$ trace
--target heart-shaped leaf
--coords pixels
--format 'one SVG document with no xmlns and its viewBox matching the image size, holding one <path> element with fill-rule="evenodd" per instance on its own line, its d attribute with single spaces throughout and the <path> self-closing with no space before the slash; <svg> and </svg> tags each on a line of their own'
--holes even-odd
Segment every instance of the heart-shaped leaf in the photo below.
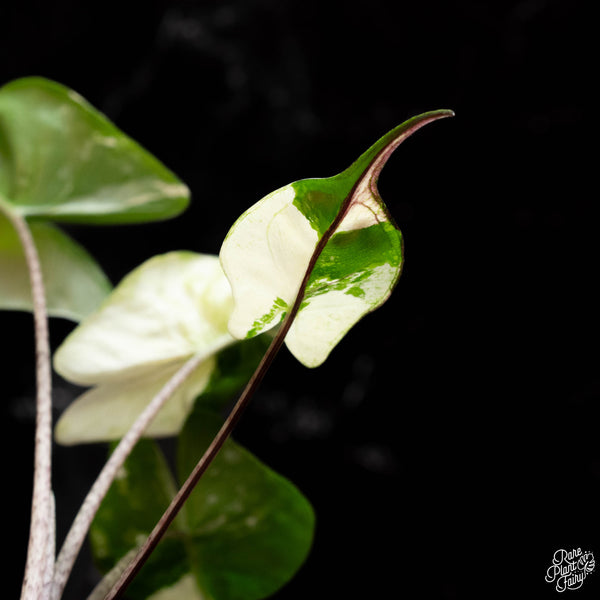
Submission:
<svg viewBox="0 0 600 600">
<path fill-rule="evenodd" d="M 331 178 L 302 180 L 288 185 L 268 195 L 243 214 L 235 223 L 224 241 L 220 254 L 223 269 L 231 283 L 235 303 L 228 330 L 237 338 L 251 337 L 275 326 L 292 310 L 299 309 L 286 337 L 287 348 L 306 366 L 315 367 L 322 363 L 348 330 L 364 315 L 380 306 L 389 296 L 399 277 L 403 263 L 402 236 L 378 193 L 377 182 L 381 170 L 391 154 L 404 139 L 429 122 L 453 115 L 451 111 L 441 110 L 422 114 L 409 120 L 386 134 L 345 171 Z"/>
<path fill-rule="evenodd" d="M 205 600 L 256 600 L 269 596 L 290 579 L 304 561 L 311 546 L 314 528 L 314 514 L 308 501 L 291 483 L 271 470 L 230 439 L 225 444 L 186 503 L 164 538 L 128 589 L 128 597 L 142 600 L 161 590 L 165 595 L 177 590 Z M 157 446 L 145 440 L 134 450 L 101 506 L 91 529 L 90 537 L 94 554 L 101 568 L 108 570 L 137 545 L 151 530 L 173 492 L 173 482 Z M 180 436 L 178 450 L 178 464 L 182 479 L 187 476 L 214 436 L 222 421 L 213 414 L 194 411 Z"/>
<path fill-rule="evenodd" d="M 104 302 L 98 311 L 82 322 L 66 339 L 54 354 L 54 366 L 58 373 L 74 383 L 94 387 L 72 403 L 57 423 L 55 435 L 58 442 L 68 444 L 117 439 L 123 436 L 137 416 L 175 372 L 194 355 L 202 359 L 196 370 L 167 402 L 147 430 L 147 435 L 173 435 L 179 431 L 191 409 L 195 398 L 207 387 L 216 364 L 215 354 L 235 342 L 226 328 L 232 305 L 231 291 L 217 257 L 181 251 L 153 257 L 127 275 Z"/>
<path fill-rule="evenodd" d="M 189 200 L 189 190 L 177 177 L 150 154 L 122 132 L 75 92 L 55 82 L 37 76 L 13 81 L 0 88 L 0 196 L 22 216 L 42 216 L 47 219 L 88 223 L 127 223 L 151 221 L 175 216 L 185 209 Z"/>
<path fill-rule="evenodd" d="M 33 239 L 39 254 L 45 288 L 48 313 L 53 316 L 79 321 L 95 311 L 111 290 L 111 284 L 98 265 L 86 251 L 64 233 L 49 223 L 33 222 L 30 227 Z M 32 299 L 27 266 L 22 246 L 15 230 L 6 217 L 0 213 L 0 309 L 32 311 Z"/>
</svg>

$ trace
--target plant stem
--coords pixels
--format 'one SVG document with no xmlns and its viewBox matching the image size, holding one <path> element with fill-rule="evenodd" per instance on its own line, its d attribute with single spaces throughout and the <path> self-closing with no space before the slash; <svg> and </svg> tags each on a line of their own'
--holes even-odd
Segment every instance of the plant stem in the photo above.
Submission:
<svg viewBox="0 0 600 600">
<path fill-rule="evenodd" d="M 263 378 L 281 346 L 293 319 L 286 318 L 280 329 L 268 348 L 261 361 L 236 403 L 225 422 L 186 481 L 181 488 L 133 560 L 123 572 L 119 580 L 103 600 L 113 600 L 120 597 L 146 561 L 189 496 L 200 479 L 231 433 Z"/>
<path fill-rule="evenodd" d="M 47 539 L 46 567 L 43 576 L 43 583 L 45 598 L 50 599 L 51 587 L 54 574 L 54 561 L 56 549 L 56 539 L 55 498 L 53 493 L 51 492 L 50 496 L 49 515 L 49 521 L 50 527 Z"/>
<path fill-rule="evenodd" d="M 391 137 L 378 147 L 372 147 L 373 152 L 368 165 L 353 185 L 340 207 L 338 213 L 317 243 L 309 261 L 292 307 L 287 315 L 253 375 L 221 428 L 139 551 L 134 559 L 124 571 L 119 580 L 103 600 L 115 600 L 121 596 L 151 554 L 202 476 L 209 466 L 231 433 L 281 347 L 292 323 L 300 308 L 310 276 L 321 253 L 347 214 L 356 196 L 366 192 L 378 197 L 377 182 L 381 170 L 392 153 L 404 140 L 421 127 L 434 120 L 453 115 L 452 111 L 434 111 L 396 129 Z"/>
<path fill-rule="evenodd" d="M 126 553 L 108 573 L 106 573 L 100 582 L 96 586 L 86 600 L 103 600 L 106 595 L 117 581 L 125 569 L 135 557 L 137 552 L 137 548 L 131 548 L 133 549 Z"/>
<path fill-rule="evenodd" d="M 14 226 L 22 245 L 29 273 L 32 298 L 35 339 L 36 371 L 36 418 L 33 486 L 30 530 L 26 564 L 21 596 L 21 600 L 47 600 L 50 590 L 49 582 L 54 556 L 55 515 L 51 481 L 52 429 L 52 395 L 50 348 L 46 302 L 42 271 L 38 253 L 30 230 L 24 218 L 17 214 L 2 202 L 0 207 Z"/>
<path fill-rule="evenodd" d="M 115 600 L 121 596 L 149 557 L 191 493 L 235 427 L 251 398 L 257 389 L 281 347 L 304 298 L 304 291 L 317 260 L 347 211 L 347 202 L 315 247 L 297 294 L 294 303 L 254 373 L 219 431 L 147 539 L 138 552 L 135 558 L 123 572 L 120 578 L 110 592 L 105 596 L 104 600 Z"/>
<path fill-rule="evenodd" d="M 109 489 L 117 473 L 148 426 L 158 412 L 179 386 L 186 380 L 205 357 L 198 355 L 189 359 L 171 378 L 145 408 L 125 435 L 110 456 L 84 500 L 70 528 L 56 561 L 51 599 L 56 600 L 60 598 L 73 567 L 74 563 L 98 508 Z"/>
</svg>

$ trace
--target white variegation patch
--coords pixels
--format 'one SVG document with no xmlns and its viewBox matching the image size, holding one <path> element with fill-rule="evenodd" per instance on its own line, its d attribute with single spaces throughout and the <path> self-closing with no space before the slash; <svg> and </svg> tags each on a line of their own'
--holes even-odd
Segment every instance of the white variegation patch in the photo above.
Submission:
<svg viewBox="0 0 600 600">
<path fill-rule="evenodd" d="M 135 376 L 107 382 L 92 388 L 83 394 L 67 408 L 55 426 L 55 438 L 58 443 L 65 445 L 116 440 L 124 436 L 151 400 L 183 365 L 185 361 L 176 361 Z M 158 413 L 144 433 L 149 437 L 161 437 L 168 436 L 180 431 L 193 406 L 195 398 L 206 388 L 215 364 L 215 359 L 211 357 L 203 361 L 181 387 L 177 389 Z"/>
<path fill-rule="evenodd" d="M 215 365 L 214 354 L 235 341 L 226 329 L 233 303 L 230 287 L 217 257 L 185 252 L 172 252 L 151 259 L 130 273 L 106 300 L 98 311 L 80 324 L 58 349 L 54 357 L 55 370 L 65 378 L 81 385 L 94 386 L 75 401 L 62 416 L 56 427 L 56 441 L 67 444 L 120 438 L 154 396 L 192 356 L 205 357 L 194 372 L 163 407 L 148 430 L 147 435 L 159 436 L 175 434 L 179 431 L 191 409 L 194 399 L 206 386 Z"/>
<path fill-rule="evenodd" d="M 283 308 L 273 309 L 278 299 L 288 304 L 293 303 L 319 237 L 306 218 L 293 204 L 295 190 L 289 185 L 266 196 L 240 217 L 224 241 L 220 255 L 223 268 L 231 284 L 235 305 L 229 323 L 229 330 L 235 338 L 245 338 L 251 331 L 255 335 L 276 325 Z M 256 323 L 257 317 L 270 316 L 261 324 Z"/>
<path fill-rule="evenodd" d="M 182 577 L 177 583 L 172 586 L 164 588 L 153 594 L 147 600 L 210 600 L 208 597 L 203 595 L 198 588 L 195 577 L 191 573 Z"/>
<path fill-rule="evenodd" d="M 364 294 L 359 297 L 340 290 L 331 290 L 308 299 L 305 306 L 296 316 L 286 337 L 286 344 L 294 356 L 307 367 L 316 367 L 323 363 L 336 345 L 346 334 L 364 315 L 380 306 L 388 297 L 398 276 L 398 270 L 390 265 L 382 265 L 373 269 L 371 276 L 357 284 Z"/>
<path fill-rule="evenodd" d="M 385 213 L 381 205 L 372 197 L 368 196 L 363 196 L 360 201 L 353 202 L 336 231 L 337 232 L 352 231 L 368 227 L 387 220 Z"/>
<path fill-rule="evenodd" d="M 173 252 L 150 259 L 126 276 L 98 310 L 77 327 L 55 353 L 54 366 L 59 373 L 71 381 L 81 385 L 90 385 L 134 375 L 179 359 L 185 360 L 199 351 L 209 355 L 232 342 L 225 326 L 232 307 L 231 290 L 215 256 L 200 255 L 189 252 Z"/>
<path fill-rule="evenodd" d="M 364 311 L 364 303 L 361 299 L 348 295 L 341 291 L 333 291 L 311 298 L 306 307 L 299 311 L 286 337 L 286 345 L 295 357 L 307 367 L 315 367 L 320 365 L 327 357 L 333 348 L 358 319 Z"/>
</svg>

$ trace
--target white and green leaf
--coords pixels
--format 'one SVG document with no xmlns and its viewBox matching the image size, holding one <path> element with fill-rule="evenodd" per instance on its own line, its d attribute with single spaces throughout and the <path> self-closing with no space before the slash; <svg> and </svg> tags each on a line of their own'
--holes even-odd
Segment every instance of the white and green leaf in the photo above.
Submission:
<svg viewBox="0 0 600 600">
<path fill-rule="evenodd" d="M 401 232 L 393 221 L 378 192 L 377 183 L 380 172 L 391 154 L 405 138 L 429 122 L 453 115 L 451 111 L 439 110 L 417 116 L 386 134 L 345 171 L 331 178 L 300 180 L 270 194 L 246 211 L 235 223 L 224 241 L 220 254 L 222 265 L 231 284 L 235 303 L 228 330 L 238 339 L 252 337 L 279 324 L 288 313 L 297 311 L 286 338 L 286 345 L 299 361 L 311 368 L 320 365 L 351 327 L 366 314 L 379 307 L 389 296 L 399 278 L 403 264 L 403 245 Z"/>
<path fill-rule="evenodd" d="M 66 339 L 54 355 L 54 365 L 57 372 L 74 383 L 94 387 L 79 398 L 64 412 L 56 426 L 56 440 L 66 444 L 122 438 L 140 411 L 182 365 L 194 355 L 201 359 L 196 371 L 163 407 L 146 433 L 150 435 L 171 435 L 178 432 L 192 407 L 195 397 L 205 389 L 216 366 L 215 354 L 235 341 L 226 328 L 232 305 L 230 286 L 222 271 L 218 257 L 180 251 L 154 257 L 127 275 L 96 312 L 80 324 Z"/>
</svg>

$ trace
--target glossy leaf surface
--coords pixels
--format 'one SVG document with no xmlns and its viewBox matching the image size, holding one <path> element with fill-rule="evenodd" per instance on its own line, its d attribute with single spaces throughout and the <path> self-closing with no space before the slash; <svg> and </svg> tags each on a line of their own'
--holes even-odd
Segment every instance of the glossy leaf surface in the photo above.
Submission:
<svg viewBox="0 0 600 600">
<path fill-rule="evenodd" d="M 126 276 L 96 312 L 78 326 L 55 352 L 54 367 L 65 378 L 80 385 L 95 386 L 72 403 L 57 423 L 55 434 L 58 442 L 66 444 L 117 439 L 123 436 L 135 418 L 176 371 L 193 355 L 203 359 L 198 367 L 161 410 L 147 431 L 150 436 L 173 435 L 179 431 L 191 409 L 195 397 L 207 387 L 216 364 L 215 354 L 234 342 L 226 327 L 232 304 L 230 288 L 216 256 L 201 255 L 190 252 L 172 252 L 152 258 Z"/>
<path fill-rule="evenodd" d="M 55 82 L 37 76 L 13 81 L 0 88 L 0 194 L 21 216 L 41 216 L 47 219 L 91 223 L 127 223 L 151 221 L 175 216 L 185 209 L 189 200 L 189 191 L 172 172 L 125 134 L 75 92 Z"/>
<path fill-rule="evenodd" d="M 76 321 L 81 320 L 96 310 L 110 291 L 112 286 L 94 259 L 78 244 L 58 229 L 50 224 L 35 222 L 29 227 L 39 255 L 42 269 L 48 312 L 51 316 L 61 317 Z M 29 276 L 24 254 L 18 235 L 6 217 L 0 211 L 0 309 L 32 311 L 32 302 Z"/>
<path fill-rule="evenodd" d="M 312 543 L 314 515 L 310 504 L 290 482 L 275 473 L 230 439 L 225 445 L 200 482 L 165 536 L 127 592 L 132 599 L 169 597 L 198 598 L 205 600 L 257 600 L 273 593 L 293 576 L 304 560 Z M 100 566 L 106 571 L 145 537 L 154 525 L 161 505 L 164 509 L 174 486 L 156 445 L 144 440 L 127 461 L 121 477 L 115 482 L 100 509 L 91 530 L 92 548 Z M 220 424 L 220 419 L 211 413 L 194 412 L 180 437 L 178 462 L 182 480 L 205 450 Z"/>
<path fill-rule="evenodd" d="M 228 328 L 237 339 L 251 337 L 278 325 L 299 298 L 303 301 L 286 337 L 287 348 L 307 367 L 318 366 L 353 325 L 366 314 L 380 306 L 388 298 L 400 275 L 403 263 L 402 236 L 378 193 L 377 182 L 381 170 L 391 154 L 403 140 L 427 123 L 454 114 L 444 110 L 418 115 L 386 134 L 345 171 L 331 178 L 301 180 L 277 190 L 254 205 L 236 221 L 223 243 L 220 255 L 224 270 L 232 285 L 235 304 Z"/>
</svg>

